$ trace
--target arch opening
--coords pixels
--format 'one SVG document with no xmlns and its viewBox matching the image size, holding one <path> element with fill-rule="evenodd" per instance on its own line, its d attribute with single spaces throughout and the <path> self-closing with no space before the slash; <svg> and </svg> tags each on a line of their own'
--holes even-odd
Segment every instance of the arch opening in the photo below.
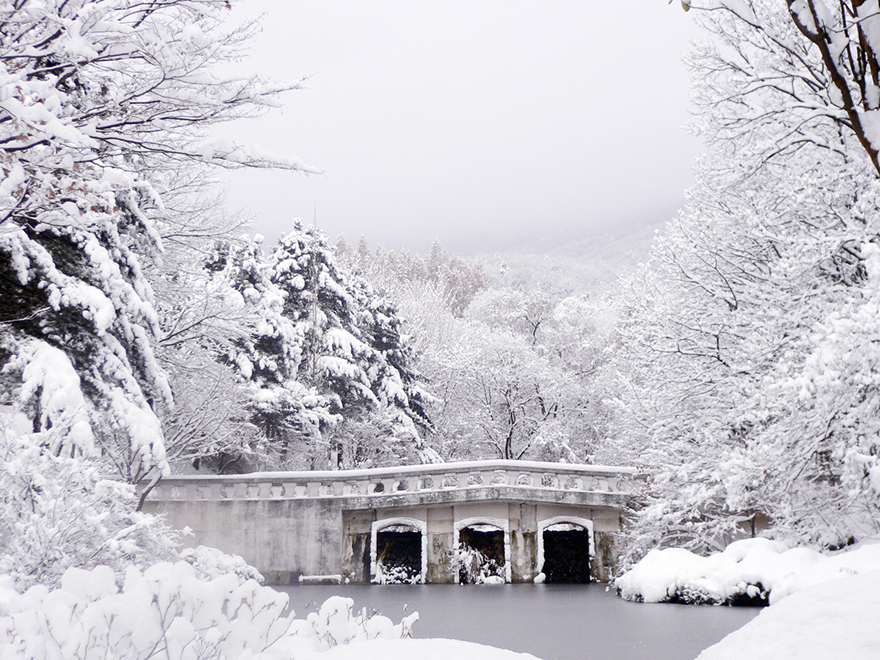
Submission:
<svg viewBox="0 0 880 660">
<path fill-rule="evenodd" d="M 506 537 L 505 530 L 498 526 L 484 523 L 476 523 L 461 527 L 458 533 L 458 580 L 460 584 L 482 584 L 503 583 L 507 582 Z"/>
<path fill-rule="evenodd" d="M 591 555 L 591 530 L 586 526 L 571 522 L 559 522 L 545 526 L 541 534 L 543 562 L 541 568 L 546 583 L 590 583 Z"/>
<path fill-rule="evenodd" d="M 412 520 L 392 520 L 374 523 L 372 533 L 372 583 L 377 584 L 420 584 L 425 582 L 427 556 L 426 555 L 424 522 Z"/>
</svg>

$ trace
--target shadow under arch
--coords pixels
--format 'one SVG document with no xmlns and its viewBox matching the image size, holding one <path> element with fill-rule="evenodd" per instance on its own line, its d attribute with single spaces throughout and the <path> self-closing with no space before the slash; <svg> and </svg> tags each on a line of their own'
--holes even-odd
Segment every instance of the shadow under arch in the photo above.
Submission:
<svg viewBox="0 0 880 660">
<path fill-rule="evenodd" d="M 394 554 L 393 544 L 389 544 L 393 537 L 389 538 L 391 534 L 407 535 L 405 539 L 401 535 L 401 540 L 407 541 L 406 546 L 411 547 L 414 540 L 413 535 L 417 534 L 419 538 L 417 543 L 419 554 L 417 583 L 425 584 L 427 577 L 428 560 L 427 535 L 427 522 L 418 519 L 407 517 L 397 517 L 378 520 L 371 524 L 370 563 L 370 580 L 375 583 L 379 577 L 379 565 L 383 552 Z"/>
<path fill-rule="evenodd" d="M 536 569 L 538 574 L 544 573 L 547 583 L 585 583 L 591 581 L 591 569 L 595 554 L 593 520 L 576 516 L 562 515 L 539 521 L 537 539 L 537 558 Z"/>
</svg>

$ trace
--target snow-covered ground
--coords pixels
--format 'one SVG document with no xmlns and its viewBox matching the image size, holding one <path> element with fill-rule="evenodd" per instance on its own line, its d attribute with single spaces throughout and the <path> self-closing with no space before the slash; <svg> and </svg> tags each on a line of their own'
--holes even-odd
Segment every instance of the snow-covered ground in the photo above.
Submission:
<svg viewBox="0 0 880 660">
<path fill-rule="evenodd" d="M 877 660 L 880 656 L 880 570 L 837 579 L 806 588 L 763 610 L 761 614 L 741 629 L 732 633 L 699 655 L 698 660 Z"/>
<path fill-rule="evenodd" d="M 744 595 L 766 599 L 771 605 L 752 621 L 703 652 L 698 660 L 796 660 L 826 660 L 831 657 L 852 660 L 875 660 L 880 657 L 880 543 L 865 544 L 827 556 L 806 548 L 789 548 L 783 544 L 765 539 L 749 539 L 733 543 L 724 551 L 708 557 L 700 557 L 681 549 L 653 550 L 630 571 L 617 580 L 616 585 L 623 597 L 648 602 L 676 601 L 707 602 L 728 602 Z"/>
<path fill-rule="evenodd" d="M 747 597 L 765 600 L 772 604 L 793 593 L 810 586 L 842 577 L 880 569 L 880 543 L 867 543 L 829 555 L 805 547 L 791 548 L 782 543 L 761 538 L 733 542 L 722 552 L 704 558 L 682 549 L 654 550 L 614 583 L 624 599 L 648 602 L 701 602 L 724 603 Z"/>
<path fill-rule="evenodd" d="M 308 660 L 448 660 L 452 659 L 459 660 L 538 660 L 532 654 L 520 653 L 474 643 L 447 639 L 401 639 L 397 640 L 378 640 L 337 647 Z"/>
</svg>

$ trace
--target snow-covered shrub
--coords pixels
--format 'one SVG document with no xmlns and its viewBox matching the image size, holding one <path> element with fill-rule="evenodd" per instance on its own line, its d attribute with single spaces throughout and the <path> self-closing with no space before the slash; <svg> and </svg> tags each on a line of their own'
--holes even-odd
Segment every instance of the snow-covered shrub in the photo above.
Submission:
<svg viewBox="0 0 880 660">
<path fill-rule="evenodd" d="M 254 580 L 264 585 L 264 578 L 255 568 L 246 563 L 244 559 L 238 555 L 227 554 L 215 548 L 201 545 L 195 548 L 187 548 L 180 551 L 180 558 L 193 566 L 200 577 L 208 579 L 216 578 L 232 572 L 242 580 Z"/>
<path fill-rule="evenodd" d="M 363 608 L 357 615 L 353 614 L 353 599 L 336 596 L 330 598 L 320 607 L 319 611 L 310 613 L 306 620 L 308 627 L 303 626 L 297 622 L 293 634 L 315 639 L 319 649 L 325 650 L 341 644 L 376 639 L 394 639 L 411 637 L 413 624 L 420 618 L 417 612 L 405 616 L 396 626 L 389 618 Z"/>
<path fill-rule="evenodd" d="M 853 574 L 880 570 L 880 544 L 870 544 L 827 555 L 805 547 L 790 548 L 783 543 L 763 538 L 755 538 L 733 542 L 722 552 L 703 557 L 679 548 L 652 550 L 630 570 L 616 580 L 615 585 L 622 598 L 629 600 L 647 602 L 669 602 L 743 604 L 772 604 L 793 593 L 809 586 Z"/>
<path fill-rule="evenodd" d="M 383 616 L 352 615 L 353 600 L 334 596 L 305 620 L 295 619 L 292 611 L 287 612 L 288 597 L 252 580 L 242 581 L 232 573 L 210 580 L 199 579 L 193 566 L 185 562 L 158 564 L 142 572 L 131 566 L 126 572 L 122 588 L 117 588 L 113 569 L 102 566 L 89 571 L 69 568 L 54 591 L 38 585 L 21 594 L 15 593 L 8 578 L 0 579 L 0 658 L 43 658 L 47 660 L 78 660 L 90 657 L 133 660 L 160 658 L 167 660 L 217 660 L 290 658 L 360 640 L 408 637 L 418 614 L 412 614 L 396 626 Z"/>
<path fill-rule="evenodd" d="M 376 575 L 373 581 L 374 584 L 422 584 L 422 579 L 421 572 L 413 567 L 401 564 L 390 564 L 386 565 L 381 559 L 377 563 Z"/>
<path fill-rule="evenodd" d="M 89 459 L 58 455 L 52 448 L 68 446 L 64 434 L 70 432 L 70 427 L 56 427 L 44 433 L 26 433 L 27 422 L 22 417 L 0 414 L 0 573 L 8 574 L 21 590 L 35 584 L 54 587 L 68 567 L 91 568 L 100 564 L 109 565 L 120 577 L 128 565 L 145 566 L 160 561 L 176 558 L 177 535 L 158 518 L 135 512 L 137 502 L 134 486 L 103 478 L 99 466 Z"/>
<path fill-rule="evenodd" d="M 456 553 L 459 569 L 460 584 L 493 584 L 505 582 L 505 575 L 506 563 L 500 563 L 478 550 L 463 543 L 458 549 Z"/>
</svg>

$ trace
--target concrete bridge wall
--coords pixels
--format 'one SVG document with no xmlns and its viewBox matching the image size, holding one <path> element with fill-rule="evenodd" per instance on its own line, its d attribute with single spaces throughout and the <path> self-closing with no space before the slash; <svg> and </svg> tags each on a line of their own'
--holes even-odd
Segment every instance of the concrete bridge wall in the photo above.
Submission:
<svg viewBox="0 0 880 660">
<path fill-rule="evenodd" d="M 180 529 L 188 526 L 194 534 L 186 539 L 187 545 L 207 545 L 240 555 L 262 572 L 270 583 L 284 584 L 298 581 L 304 576 L 338 576 L 356 583 L 368 583 L 375 572 L 376 532 L 395 522 L 413 525 L 424 533 L 426 582 L 447 583 L 459 579 L 454 550 L 462 526 L 482 522 L 504 529 L 508 564 L 508 581 L 529 582 L 541 568 L 542 529 L 548 524 L 571 521 L 591 531 L 591 577 L 604 581 L 612 578 L 617 557 L 613 535 L 620 529 L 620 511 L 634 490 L 632 469 L 503 461 L 341 472 L 269 473 L 224 477 L 180 477 L 164 480 L 148 497 L 144 510 L 165 514 L 170 525 Z"/>
</svg>

